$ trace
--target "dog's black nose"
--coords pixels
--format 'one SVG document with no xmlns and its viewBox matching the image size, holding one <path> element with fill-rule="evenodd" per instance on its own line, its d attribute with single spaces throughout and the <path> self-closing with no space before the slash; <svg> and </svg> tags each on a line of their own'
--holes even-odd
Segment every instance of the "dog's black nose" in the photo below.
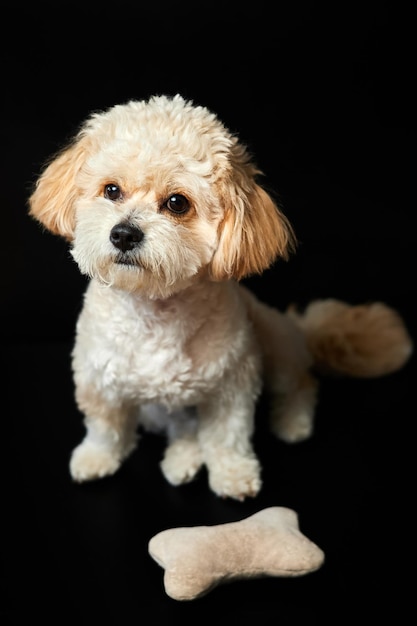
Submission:
<svg viewBox="0 0 417 626">
<path fill-rule="evenodd" d="M 110 240 L 114 246 L 123 252 L 129 251 L 135 248 L 141 241 L 144 235 L 143 231 L 138 227 L 127 222 L 122 222 L 113 227 L 110 232 Z"/>
</svg>

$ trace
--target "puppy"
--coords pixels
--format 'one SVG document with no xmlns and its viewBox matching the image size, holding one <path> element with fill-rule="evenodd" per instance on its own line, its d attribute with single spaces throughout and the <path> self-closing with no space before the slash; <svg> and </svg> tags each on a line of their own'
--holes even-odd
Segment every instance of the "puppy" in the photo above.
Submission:
<svg viewBox="0 0 417 626">
<path fill-rule="evenodd" d="M 381 303 L 355 307 L 335 300 L 313 301 L 304 313 L 280 312 L 257 300 L 240 282 L 245 276 L 260 274 L 278 258 L 286 259 L 295 248 L 295 234 L 283 213 L 257 180 L 261 173 L 244 146 L 212 112 L 179 96 L 155 96 L 146 101 L 131 101 L 91 115 L 70 144 L 53 157 L 40 176 L 29 199 L 29 213 L 48 230 L 68 240 L 73 257 L 81 272 L 90 278 L 77 324 L 72 359 L 77 405 L 85 417 L 86 436 L 71 454 L 70 471 L 74 481 L 87 481 L 113 474 L 136 446 L 142 428 L 164 433 L 168 442 L 160 467 L 169 484 L 178 485 L 191 481 L 205 464 L 210 487 L 216 495 L 240 500 L 256 496 L 261 488 L 261 468 L 252 446 L 256 403 L 263 388 L 271 397 L 270 425 L 273 432 L 286 442 L 302 441 L 312 434 L 319 377 L 315 371 L 351 376 L 372 377 L 388 374 L 403 366 L 413 350 L 411 339 L 398 313 Z"/>
</svg>

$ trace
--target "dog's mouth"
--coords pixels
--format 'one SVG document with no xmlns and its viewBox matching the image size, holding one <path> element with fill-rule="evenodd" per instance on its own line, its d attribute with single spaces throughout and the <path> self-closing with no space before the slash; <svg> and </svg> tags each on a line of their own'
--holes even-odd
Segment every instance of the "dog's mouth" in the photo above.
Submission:
<svg viewBox="0 0 417 626">
<path fill-rule="evenodd" d="M 115 264 L 124 266 L 129 267 L 138 267 L 139 265 L 138 259 L 133 255 L 126 253 L 121 252 L 119 253 L 118 253 L 114 260 Z"/>
</svg>

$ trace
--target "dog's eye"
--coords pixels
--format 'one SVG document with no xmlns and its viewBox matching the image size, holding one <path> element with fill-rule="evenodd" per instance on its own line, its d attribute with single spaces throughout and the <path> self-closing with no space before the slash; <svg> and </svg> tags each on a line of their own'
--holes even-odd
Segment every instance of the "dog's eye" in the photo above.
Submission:
<svg viewBox="0 0 417 626">
<path fill-rule="evenodd" d="M 110 200 L 113 201 L 121 200 L 123 196 L 121 190 L 119 186 L 113 183 L 109 183 L 111 184 L 106 184 L 104 188 L 104 197 Z"/>
<path fill-rule="evenodd" d="M 188 199 L 184 196 L 180 194 L 173 194 L 163 203 L 162 207 L 167 209 L 173 213 L 177 214 L 181 214 L 185 213 L 189 210 L 190 206 Z"/>
</svg>

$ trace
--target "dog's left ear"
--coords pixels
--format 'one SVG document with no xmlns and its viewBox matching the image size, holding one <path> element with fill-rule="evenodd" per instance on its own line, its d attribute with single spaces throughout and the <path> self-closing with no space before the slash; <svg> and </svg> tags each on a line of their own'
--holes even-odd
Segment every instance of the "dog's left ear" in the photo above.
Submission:
<svg viewBox="0 0 417 626">
<path fill-rule="evenodd" d="M 78 138 L 51 160 L 37 181 L 35 189 L 29 199 L 29 213 L 53 233 L 61 236 L 70 241 L 74 238 L 75 218 L 75 211 L 74 206 L 78 191 L 75 179 L 86 159 L 86 146 L 87 140 L 83 138 Z"/>
<path fill-rule="evenodd" d="M 211 263 L 211 275 L 216 281 L 231 278 L 240 279 L 253 274 L 260 274 L 271 265 L 278 258 L 287 259 L 291 251 L 295 248 L 296 242 L 293 230 L 289 222 L 268 193 L 257 183 L 252 182 L 247 192 L 243 185 L 225 185 L 221 193 L 224 206 L 224 219 L 220 226 L 219 244 Z"/>
</svg>

